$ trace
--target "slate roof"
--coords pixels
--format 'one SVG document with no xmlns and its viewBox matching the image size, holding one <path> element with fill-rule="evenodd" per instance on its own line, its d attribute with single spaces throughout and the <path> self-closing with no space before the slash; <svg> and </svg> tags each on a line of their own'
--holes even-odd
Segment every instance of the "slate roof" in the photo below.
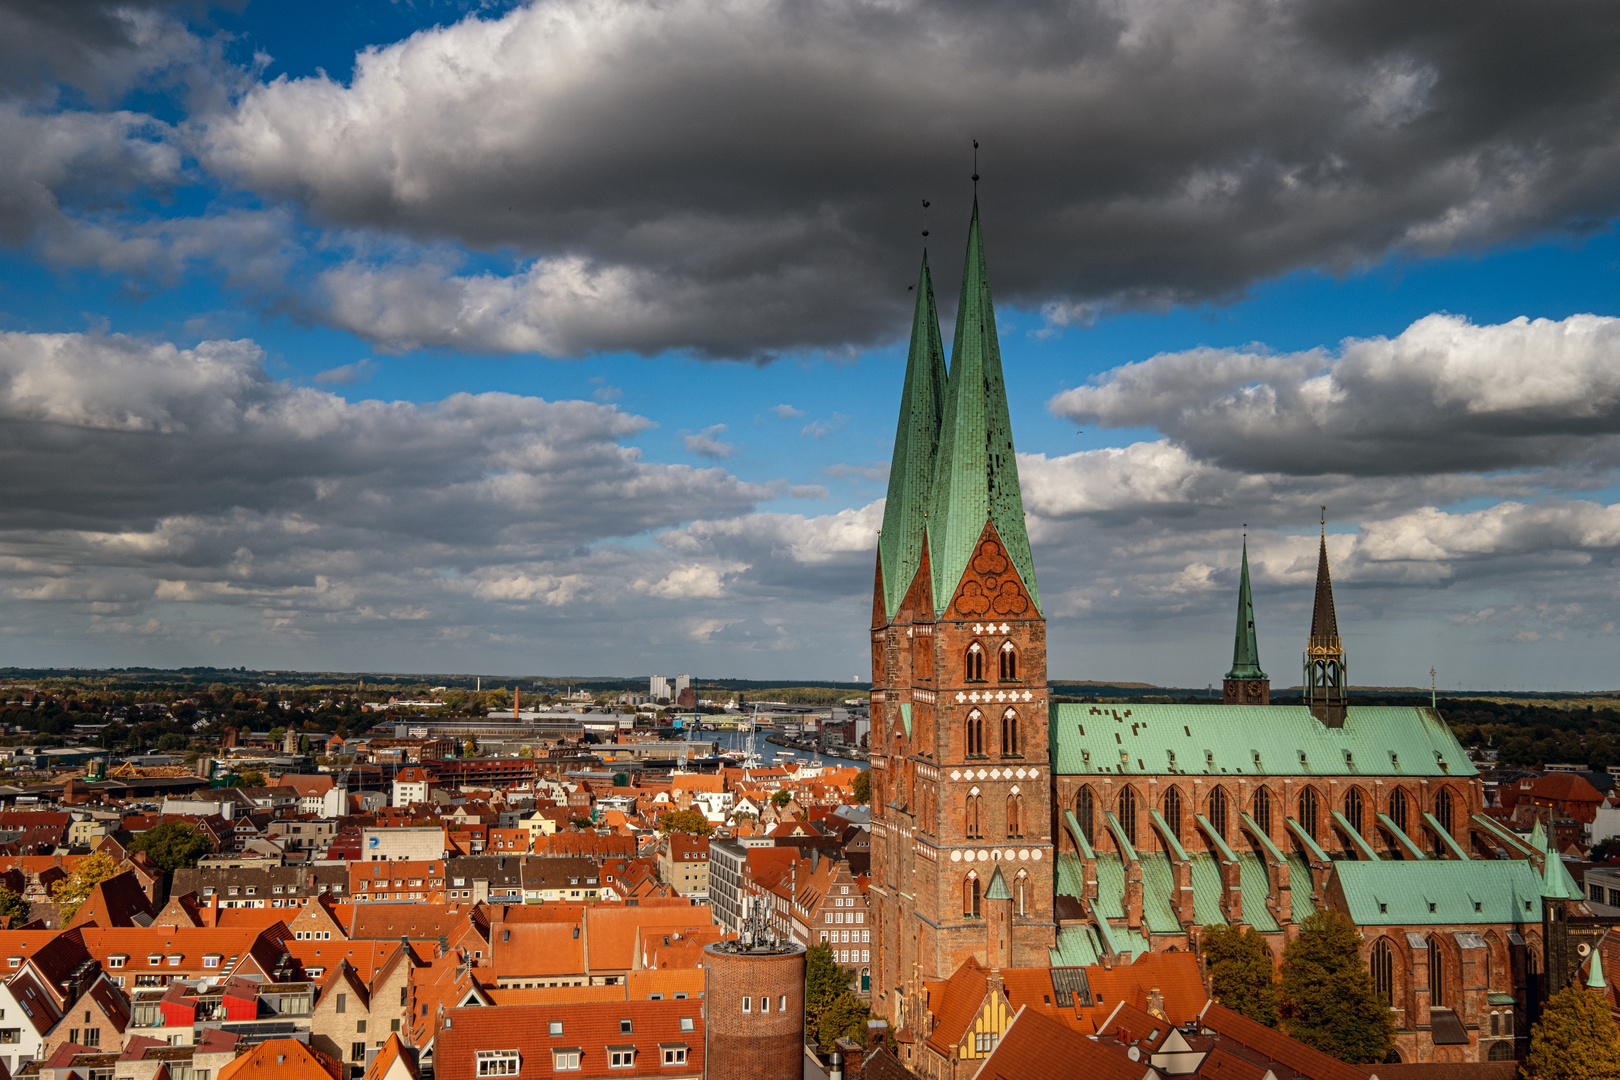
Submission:
<svg viewBox="0 0 1620 1080">
<path fill-rule="evenodd" d="M 1477 924 L 1484 923 L 1539 924 L 1542 918 L 1542 879 L 1529 860 L 1430 860 L 1418 861 L 1334 861 L 1334 873 L 1345 900 L 1350 918 L 1359 926 Z"/>
<path fill-rule="evenodd" d="M 1067 775 L 1198 775 L 1475 777 L 1477 770 L 1440 715 L 1430 708 L 1349 706 L 1343 728 L 1327 728 L 1304 706 L 1187 705 L 1135 704 L 1130 706 L 1059 703 L 1051 730 L 1054 772 Z"/>
</svg>

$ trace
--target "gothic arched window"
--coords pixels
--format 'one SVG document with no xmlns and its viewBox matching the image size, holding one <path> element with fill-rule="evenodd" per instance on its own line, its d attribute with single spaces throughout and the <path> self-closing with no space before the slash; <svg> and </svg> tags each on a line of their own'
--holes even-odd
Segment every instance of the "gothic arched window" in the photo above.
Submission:
<svg viewBox="0 0 1620 1080">
<path fill-rule="evenodd" d="M 1363 798 L 1358 788 L 1352 788 L 1346 795 L 1344 800 L 1343 813 L 1352 828 L 1358 833 L 1364 833 L 1364 815 Z"/>
<path fill-rule="evenodd" d="M 1019 678 L 1018 671 L 1018 657 L 1017 650 L 1011 642 L 1007 642 L 1003 646 L 999 654 L 1000 679 L 1004 681 L 1016 680 Z"/>
<path fill-rule="evenodd" d="M 1438 793 L 1435 800 L 1434 816 L 1441 826 L 1449 835 L 1453 830 L 1453 800 L 1450 790 L 1443 787 Z"/>
<path fill-rule="evenodd" d="M 1514 1048 L 1512 1043 L 1505 1041 L 1500 1041 L 1492 1044 L 1488 1052 L 1488 1061 L 1510 1061 L 1515 1060 Z M 1511 1014 L 1508 1014 L 1509 1026 L 1511 1026 Z"/>
<path fill-rule="evenodd" d="M 1256 790 L 1253 798 L 1252 809 L 1252 817 L 1263 833 L 1270 834 L 1271 830 L 1271 799 L 1268 789 L 1262 787 Z"/>
<path fill-rule="evenodd" d="M 1028 881 L 1027 871 L 1020 870 L 1016 879 L 1017 893 L 1017 915 L 1025 918 L 1028 914 L 1026 904 L 1026 888 Z"/>
<path fill-rule="evenodd" d="M 1217 786 L 1210 797 L 1208 805 L 1208 819 L 1216 834 L 1223 839 L 1226 839 L 1228 823 L 1227 818 L 1228 811 L 1226 795 L 1223 788 Z"/>
<path fill-rule="evenodd" d="M 1313 838 L 1317 838 L 1318 814 L 1318 796 L 1313 788 L 1306 788 L 1298 800 L 1299 822 L 1307 834 Z"/>
<path fill-rule="evenodd" d="M 1133 788 L 1127 786 L 1121 793 L 1118 804 L 1118 819 L 1128 841 L 1134 846 L 1137 842 L 1136 829 L 1137 797 Z"/>
<path fill-rule="evenodd" d="M 1003 713 L 1001 729 L 1001 737 L 1002 745 L 1001 752 L 1003 756 L 1017 756 L 1019 752 L 1019 740 L 1018 717 L 1015 710 L 1009 708 Z"/>
<path fill-rule="evenodd" d="M 1380 938 L 1373 948 L 1371 962 L 1371 974 L 1376 995 L 1386 1005 L 1393 1005 L 1394 983 L 1394 961 L 1393 952 L 1387 938 Z"/>
<path fill-rule="evenodd" d="M 1172 786 L 1166 793 L 1162 801 L 1161 812 L 1172 836 L 1179 840 L 1181 835 L 1182 799 L 1178 788 Z"/>
<path fill-rule="evenodd" d="M 971 756 L 984 756 L 985 750 L 983 724 L 983 718 L 980 710 L 974 709 L 967 714 L 966 725 L 966 755 Z"/>
<path fill-rule="evenodd" d="M 1075 814 L 1081 833 L 1089 844 L 1095 844 L 1094 829 L 1095 805 L 1095 797 L 1092 790 L 1089 786 L 1083 786 L 1076 797 L 1075 808 Z"/>
<path fill-rule="evenodd" d="M 963 885 L 963 913 L 964 917 L 976 918 L 980 916 L 980 884 L 975 874 L 970 873 Z"/>
<path fill-rule="evenodd" d="M 975 641 L 968 646 L 965 657 L 965 679 L 969 682 L 984 681 L 985 659 L 985 650 L 979 642 Z"/>
<path fill-rule="evenodd" d="M 1437 937 L 1430 937 L 1428 941 L 1428 981 L 1430 996 L 1430 1008 L 1445 1007 L 1444 953 Z"/>
<path fill-rule="evenodd" d="M 982 797 L 976 794 L 972 794 L 967 797 L 965 820 L 965 834 L 967 838 L 974 839 L 982 838 L 982 828 L 983 824 L 982 815 Z"/>
<path fill-rule="evenodd" d="M 1007 801 L 1007 835 L 1009 839 L 1021 839 L 1024 835 L 1024 820 L 1022 795 L 1018 793 L 1010 794 Z"/>
<path fill-rule="evenodd" d="M 1396 787 L 1389 798 L 1388 815 L 1394 825 L 1404 833 L 1408 831 L 1407 798 L 1403 789 Z"/>
</svg>

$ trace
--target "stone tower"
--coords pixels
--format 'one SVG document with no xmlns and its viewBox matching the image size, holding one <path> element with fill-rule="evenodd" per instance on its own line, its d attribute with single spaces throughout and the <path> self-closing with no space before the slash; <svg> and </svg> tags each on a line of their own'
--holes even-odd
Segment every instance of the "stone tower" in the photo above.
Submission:
<svg viewBox="0 0 1620 1080">
<path fill-rule="evenodd" d="M 1233 663 L 1223 682 L 1224 704 L 1270 704 L 1270 691 L 1269 678 L 1260 666 L 1245 537 L 1243 547 Z"/>
<path fill-rule="evenodd" d="M 1325 538 L 1325 512 L 1324 508 L 1312 624 L 1304 657 L 1304 701 L 1318 720 L 1330 728 L 1343 727 L 1347 706 L 1347 672 L 1346 659 L 1338 629 Z"/>
<path fill-rule="evenodd" d="M 983 965 L 991 961 L 990 917 L 1009 911 L 1002 965 L 1045 966 L 1055 939 L 1045 629 L 1024 515 L 979 218 L 975 201 L 947 378 L 926 257 L 921 274 L 874 587 L 872 712 L 873 896 L 875 934 L 874 1011 L 902 1029 L 921 1016 L 922 982 L 946 978 L 970 955 Z M 986 897 L 998 870 L 997 897 Z"/>
</svg>

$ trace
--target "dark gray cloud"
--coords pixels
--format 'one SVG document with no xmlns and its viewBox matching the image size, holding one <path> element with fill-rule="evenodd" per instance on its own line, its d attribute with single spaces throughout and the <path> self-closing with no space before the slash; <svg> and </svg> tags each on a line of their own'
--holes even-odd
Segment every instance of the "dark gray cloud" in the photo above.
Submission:
<svg viewBox="0 0 1620 1080">
<path fill-rule="evenodd" d="M 315 77 L 260 85 L 198 128 L 204 161 L 249 189 L 292 200 L 326 223 L 513 252 L 526 261 L 510 275 L 461 273 L 443 252 L 407 264 L 361 261 L 334 271 L 323 283 L 334 321 L 381 342 L 553 353 L 682 347 L 722 357 L 867 343 L 895 334 L 909 309 L 904 291 L 916 264 L 919 197 L 935 200 L 934 235 L 954 253 L 966 213 L 969 138 L 983 140 L 986 214 L 1000 300 L 1044 308 L 1053 324 L 1084 318 L 1104 305 L 1219 298 L 1298 266 L 1347 267 L 1398 250 L 1443 251 L 1607 219 L 1620 207 L 1620 84 L 1613 61 L 1620 9 L 1599 0 L 1530 8 L 1504 3 L 1421 5 L 1355 0 L 1319 5 L 1230 0 L 1199 4 L 956 5 L 557 1 L 419 34 L 361 57 L 350 86 Z"/>
</svg>

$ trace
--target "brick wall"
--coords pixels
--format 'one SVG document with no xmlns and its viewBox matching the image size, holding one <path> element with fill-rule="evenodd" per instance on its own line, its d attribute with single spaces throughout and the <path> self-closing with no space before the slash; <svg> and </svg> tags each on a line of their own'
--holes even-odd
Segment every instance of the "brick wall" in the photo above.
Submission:
<svg viewBox="0 0 1620 1080">
<path fill-rule="evenodd" d="M 787 954 L 756 955 L 728 953 L 712 945 L 705 948 L 706 991 L 705 996 L 707 1077 L 711 1080 L 800 1080 L 803 1074 L 803 1048 L 805 953 L 801 947 Z M 762 999 L 769 1011 L 762 1011 Z M 746 998 L 749 1011 L 743 1011 Z"/>
</svg>

